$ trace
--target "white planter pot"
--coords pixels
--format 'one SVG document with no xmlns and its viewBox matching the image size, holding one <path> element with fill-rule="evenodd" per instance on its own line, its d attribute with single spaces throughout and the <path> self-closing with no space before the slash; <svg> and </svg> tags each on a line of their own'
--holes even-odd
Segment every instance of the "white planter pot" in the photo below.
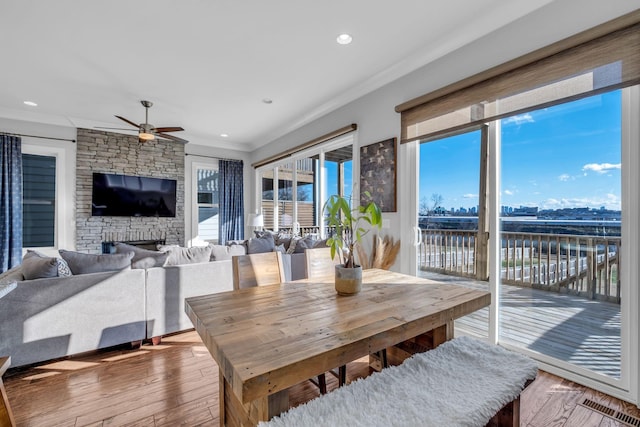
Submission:
<svg viewBox="0 0 640 427">
<path fill-rule="evenodd" d="M 346 268 L 341 265 L 335 265 L 335 288 L 338 294 L 347 296 L 356 294 L 361 291 L 362 279 L 362 267 L 358 266 L 354 268 Z"/>
</svg>

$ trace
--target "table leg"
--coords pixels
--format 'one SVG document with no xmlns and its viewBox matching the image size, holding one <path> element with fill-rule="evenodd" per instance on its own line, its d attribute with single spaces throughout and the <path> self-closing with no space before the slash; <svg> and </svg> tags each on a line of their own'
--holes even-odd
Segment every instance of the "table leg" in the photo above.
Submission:
<svg viewBox="0 0 640 427">
<path fill-rule="evenodd" d="M 220 427 L 254 427 L 261 421 L 266 421 L 283 412 L 289 409 L 289 393 L 288 389 L 283 390 L 256 400 L 246 404 L 242 403 L 233 392 L 229 384 L 224 377 L 223 373 L 219 371 L 219 392 L 220 422 Z"/>
<path fill-rule="evenodd" d="M 387 357 L 389 365 L 399 365 L 407 358 L 418 352 L 424 352 L 434 348 L 448 340 L 453 339 L 454 335 L 454 321 L 449 321 L 443 325 L 435 328 L 432 330 L 413 338 L 400 343 L 394 346 L 387 348 Z M 375 370 L 382 370 L 381 359 L 375 355 L 370 355 L 370 367 Z"/>
</svg>

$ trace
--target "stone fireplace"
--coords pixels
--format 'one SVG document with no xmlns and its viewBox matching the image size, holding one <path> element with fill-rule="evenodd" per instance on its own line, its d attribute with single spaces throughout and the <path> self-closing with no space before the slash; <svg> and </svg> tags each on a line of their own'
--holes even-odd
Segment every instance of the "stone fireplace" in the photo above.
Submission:
<svg viewBox="0 0 640 427">
<path fill-rule="evenodd" d="M 184 144 L 157 139 L 146 143 L 139 143 L 138 137 L 88 129 L 78 129 L 77 149 L 76 202 L 76 249 L 81 252 L 100 253 L 111 250 L 112 242 L 128 242 L 142 247 L 155 248 L 156 242 L 164 244 L 184 244 Z M 177 183 L 176 195 L 177 200 L 175 217 L 125 217 L 91 216 L 92 172 L 100 172 L 139 176 L 175 179 Z"/>
</svg>

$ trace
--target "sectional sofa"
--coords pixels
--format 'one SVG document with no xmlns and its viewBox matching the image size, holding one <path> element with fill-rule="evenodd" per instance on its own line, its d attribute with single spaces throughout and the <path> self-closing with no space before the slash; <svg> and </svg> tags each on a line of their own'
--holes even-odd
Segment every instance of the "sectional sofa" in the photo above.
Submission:
<svg viewBox="0 0 640 427">
<path fill-rule="evenodd" d="M 184 310 L 184 300 L 189 297 L 233 290 L 233 282 L 231 256 L 246 253 L 250 246 L 248 240 L 224 247 L 213 247 L 183 264 L 165 265 L 179 251 L 183 255 L 194 248 L 165 247 L 161 248 L 172 254 L 159 265 L 153 265 L 148 258 L 125 255 L 132 267 L 114 271 L 92 272 L 32 279 L 26 279 L 24 269 L 18 268 L 5 273 L 0 278 L 0 282 L 17 281 L 16 288 L 0 299 L 0 356 L 12 356 L 12 367 L 23 366 L 126 343 L 136 343 L 193 327 Z M 305 277 L 304 253 L 282 254 L 287 281 Z M 85 262 L 74 267 L 83 268 L 90 263 Z M 74 254 L 67 251 L 60 251 L 62 255 Z M 253 250 L 264 250 L 253 245 Z M 69 266 L 73 270 L 74 263 L 70 261 Z M 185 262 L 184 258 L 172 262 Z M 23 268 L 28 263 L 23 259 Z"/>
</svg>

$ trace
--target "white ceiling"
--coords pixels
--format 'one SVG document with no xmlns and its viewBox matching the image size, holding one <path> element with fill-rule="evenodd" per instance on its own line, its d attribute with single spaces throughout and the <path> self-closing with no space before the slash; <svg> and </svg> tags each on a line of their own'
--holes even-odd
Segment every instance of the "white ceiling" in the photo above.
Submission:
<svg viewBox="0 0 640 427">
<path fill-rule="evenodd" d="M 67 126 L 90 128 L 97 126 L 128 128 L 113 115 L 121 115 L 136 123 L 144 123 L 144 110 L 139 101 L 145 99 L 153 102 L 148 121 L 156 126 L 182 126 L 186 130 L 174 134 L 197 144 L 251 151 L 297 128 L 550 2 L 513 0 L 398 0 L 394 1 L 340 0 L 118 0 L 98 1 L 76 0 L 2 0 L 0 7 L 0 43 L 2 54 L 0 69 L 0 117 Z M 337 45 L 335 37 L 345 32 L 354 36 L 352 45 Z M 26 100 L 37 102 L 39 107 L 24 106 Z M 262 102 L 265 97 L 274 101 L 268 105 Z"/>
</svg>

